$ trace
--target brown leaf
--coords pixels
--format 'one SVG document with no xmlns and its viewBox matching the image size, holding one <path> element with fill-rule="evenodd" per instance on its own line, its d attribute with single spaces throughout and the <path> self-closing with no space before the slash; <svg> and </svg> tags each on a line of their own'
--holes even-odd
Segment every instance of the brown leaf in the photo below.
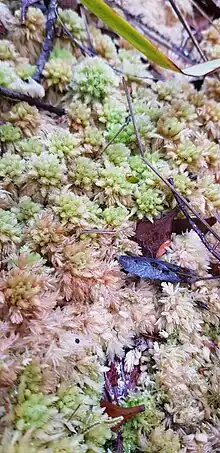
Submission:
<svg viewBox="0 0 220 453">
<path fill-rule="evenodd" d="M 192 227 L 189 222 L 186 218 L 182 218 L 178 219 L 178 218 L 174 220 L 173 221 L 172 232 L 179 234 L 186 232 L 188 230 L 189 232 L 192 228 Z M 207 227 L 200 221 L 196 218 L 192 218 L 193 221 L 203 234 L 206 234 L 208 231 Z M 211 226 L 213 226 L 216 222 L 217 221 L 215 217 L 211 217 L 204 220 Z"/>
<path fill-rule="evenodd" d="M 117 431 L 120 426 L 127 420 L 133 417 L 139 413 L 145 411 L 145 406 L 143 405 L 131 407 L 127 408 L 116 405 L 103 400 L 100 401 L 100 406 L 104 408 L 105 408 L 105 412 L 111 417 L 114 418 L 119 417 L 123 417 L 123 421 L 118 423 L 114 428 L 112 428 L 113 431 Z"/>
<path fill-rule="evenodd" d="M 214 276 L 220 276 L 220 262 L 215 263 L 213 262 L 211 263 L 210 264 L 211 268 L 210 273 Z"/>
<path fill-rule="evenodd" d="M 159 219 L 156 219 L 153 223 L 147 220 L 141 220 L 137 222 L 136 229 L 136 239 L 137 243 L 141 246 L 142 250 L 143 256 L 148 257 L 155 258 L 159 252 L 159 256 L 162 256 L 162 249 L 159 248 L 164 245 L 165 242 L 170 240 L 172 231 L 172 226 L 173 220 L 177 213 L 177 210 L 175 209 Z"/>
</svg>

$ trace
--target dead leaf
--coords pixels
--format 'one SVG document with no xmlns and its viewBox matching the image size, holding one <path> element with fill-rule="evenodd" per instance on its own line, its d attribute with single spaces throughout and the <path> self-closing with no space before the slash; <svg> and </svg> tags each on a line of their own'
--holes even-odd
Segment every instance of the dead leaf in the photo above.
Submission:
<svg viewBox="0 0 220 453">
<path fill-rule="evenodd" d="M 111 417 L 114 418 L 119 417 L 123 417 L 124 420 L 123 420 L 117 424 L 113 429 L 112 427 L 112 431 L 117 431 L 122 424 L 127 420 L 133 417 L 139 413 L 145 411 L 145 406 L 143 405 L 125 408 L 111 403 L 103 400 L 100 401 L 100 407 L 105 408 L 105 412 Z"/>
<path fill-rule="evenodd" d="M 192 227 L 189 222 L 186 218 L 178 218 L 173 220 L 172 231 L 173 232 L 177 234 L 180 234 L 185 232 L 188 230 L 189 232 L 192 228 Z M 196 218 L 192 218 L 193 221 L 203 234 L 206 234 L 208 231 L 207 227 L 200 221 Z M 204 220 L 211 226 L 213 226 L 216 222 L 217 221 L 215 217 L 211 217 Z"/>
<path fill-rule="evenodd" d="M 147 220 L 141 220 L 137 222 L 136 229 L 136 239 L 137 243 L 141 246 L 142 250 L 143 256 L 148 257 L 154 258 L 162 255 L 162 249 L 160 249 L 165 242 L 169 241 L 171 237 L 173 220 L 177 213 L 177 210 L 175 209 L 159 219 L 156 219 L 153 223 Z M 160 255 L 156 256 L 158 252 Z"/>
<path fill-rule="evenodd" d="M 214 276 L 220 276 L 220 262 L 215 263 L 213 262 L 211 263 L 210 264 L 210 268 L 211 266 L 210 273 Z"/>
</svg>

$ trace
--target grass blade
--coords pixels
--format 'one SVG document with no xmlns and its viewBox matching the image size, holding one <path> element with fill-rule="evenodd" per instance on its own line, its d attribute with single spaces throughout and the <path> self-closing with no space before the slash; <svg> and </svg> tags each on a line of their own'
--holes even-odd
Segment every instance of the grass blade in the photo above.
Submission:
<svg viewBox="0 0 220 453">
<path fill-rule="evenodd" d="M 81 0 L 81 3 L 85 6 L 95 15 L 111 28 L 112 30 L 125 39 L 150 60 L 164 68 L 190 76 L 197 77 L 201 77 L 214 72 L 220 68 L 220 59 L 209 61 L 189 67 L 185 69 L 181 69 L 171 60 L 144 36 L 131 25 L 115 11 L 102 0 Z"/>
<path fill-rule="evenodd" d="M 82 0 L 81 3 L 85 6 L 94 14 L 98 17 L 113 30 L 119 35 L 126 39 L 130 43 L 150 60 L 162 67 L 173 71 L 180 72 L 180 69 L 164 54 L 146 38 L 102 0 Z"/>
</svg>

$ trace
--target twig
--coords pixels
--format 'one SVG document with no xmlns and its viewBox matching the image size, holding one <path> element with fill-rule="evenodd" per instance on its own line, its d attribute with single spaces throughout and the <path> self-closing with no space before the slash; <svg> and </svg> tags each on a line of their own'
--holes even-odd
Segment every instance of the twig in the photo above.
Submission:
<svg viewBox="0 0 220 453">
<path fill-rule="evenodd" d="M 116 231 L 110 230 L 101 230 L 97 229 L 93 228 L 95 229 L 86 229 L 81 231 L 79 235 L 81 236 L 81 235 L 89 233 L 104 234 L 116 234 Z"/>
<path fill-rule="evenodd" d="M 57 11 L 57 16 L 62 27 L 65 33 L 71 40 L 81 51 L 84 56 L 86 56 L 86 55 L 91 57 L 96 56 L 96 54 L 94 50 L 89 48 L 88 47 L 81 44 L 68 29 L 62 20 L 58 12 Z"/>
<path fill-rule="evenodd" d="M 84 23 L 87 34 L 87 37 L 90 48 L 93 49 L 93 46 L 91 37 L 88 26 L 87 18 L 84 6 L 82 5 L 79 6 L 80 13 Z"/>
<path fill-rule="evenodd" d="M 58 13 L 57 12 L 57 16 L 63 29 L 66 34 L 71 40 L 81 51 L 84 56 L 88 56 L 93 57 L 97 56 L 97 54 L 93 49 L 81 44 L 67 28 L 60 17 Z M 161 78 L 152 77 L 148 76 L 140 76 L 132 75 L 133 80 L 134 79 L 141 80 L 161 80 Z M 125 75 L 121 70 L 113 66 L 105 60 L 104 60 L 106 64 L 118 74 L 118 75 L 123 76 Z"/>
<path fill-rule="evenodd" d="M 201 15 L 205 17 L 209 23 L 211 27 L 215 28 L 215 29 L 220 35 L 220 31 L 219 29 L 213 22 L 203 9 L 203 8 L 199 6 L 195 0 L 190 0 L 194 7 L 199 11 Z"/>
<path fill-rule="evenodd" d="M 37 69 L 33 77 L 35 81 L 39 82 L 41 78 L 42 72 L 46 63 L 48 60 L 53 47 L 54 27 L 55 29 L 56 18 L 57 0 L 50 0 L 50 2 L 48 10 L 46 26 L 46 34 L 42 47 L 41 53 L 38 59 L 37 64 Z"/>
<path fill-rule="evenodd" d="M 202 242 L 206 247 L 212 254 L 213 256 L 219 260 L 220 260 L 220 255 L 219 253 L 215 251 L 215 247 L 212 247 L 207 240 L 204 233 L 202 233 L 202 232 L 194 222 L 193 220 L 187 211 L 184 204 L 181 200 L 179 196 L 176 194 L 174 194 L 175 198 L 180 209 L 183 213 L 187 219 L 192 228 L 197 234 L 198 235 Z M 169 178 L 168 180 L 174 187 L 174 183 L 172 178 Z M 210 279 L 208 278 L 207 278 L 205 279 Z"/>
<path fill-rule="evenodd" d="M 26 13 L 30 3 L 30 0 L 22 0 L 21 3 L 21 24 L 24 25 L 25 23 L 26 17 Z"/>
<path fill-rule="evenodd" d="M 197 40 L 193 34 L 187 22 L 181 12 L 179 8 L 176 4 L 174 0 L 169 0 L 170 3 L 180 21 L 187 32 L 192 41 L 193 42 L 203 61 L 207 61 L 207 59 L 205 55 L 201 49 L 199 45 Z"/>
<path fill-rule="evenodd" d="M 122 126 L 120 128 L 112 138 L 107 144 L 101 152 L 100 155 L 104 153 L 108 148 L 115 140 L 118 136 L 124 129 L 129 123 L 131 118 L 130 119 L 130 114 L 126 119 Z"/>
<path fill-rule="evenodd" d="M 199 215 L 185 198 L 184 196 L 179 193 L 167 179 L 163 177 L 151 163 L 145 158 L 144 153 L 143 146 L 140 137 L 136 121 L 133 110 L 131 99 L 125 78 L 122 79 L 123 83 L 124 89 L 126 96 L 129 109 L 134 128 L 135 134 L 137 140 L 138 146 L 142 159 L 149 168 L 168 186 L 174 194 L 178 196 L 180 200 L 184 203 L 184 205 L 188 207 L 193 214 L 202 222 L 218 241 L 220 241 L 220 237 L 206 221 L 205 219 L 204 219 Z"/>
<path fill-rule="evenodd" d="M 1 96 L 12 99 L 18 101 L 22 101 L 26 102 L 30 105 L 36 106 L 37 108 L 51 112 L 57 114 L 58 116 L 62 116 L 66 114 L 66 110 L 64 108 L 56 107 L 52 105 L 35 98 L 32 98 L 25 94 L 15 91 L 10 90 L 2 87 L 0 87 L 0 96 Z"/>
<path fill-rule="evenodd" d="M 137 26 L 147 35 L 156 42 L 162 45 L 168 49 L 175 53 L 180 57 L 188 61 L 193 64 L 197 62 L 188 55 L 181 52 L 180 48 L 167 37 L 153 27 L 148 24 L 143 23 L 140 16 L 136 16 L 129 11 L 116 1 L 114 0 L 107 0 L 107 3 L 111 6 L 115 6 L 120 9 L 122 13 L 126 16 L 126 18 L 132 22 Z M 157 37 L 150 35 L 150 33 L 148 32 L 150 32 L 154 33 Z"/>
</svg>

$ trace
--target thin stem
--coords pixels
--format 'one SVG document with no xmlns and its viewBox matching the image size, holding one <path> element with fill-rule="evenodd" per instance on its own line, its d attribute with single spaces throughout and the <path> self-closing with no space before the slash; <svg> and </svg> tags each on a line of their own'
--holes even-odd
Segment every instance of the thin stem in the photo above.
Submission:
<svg viewBox="0 0 220 453">
<path fill-rule="evenodd" d="M 213 256 L 219 260 L 220 260 L 220 254 L 214 250 L 214 246 L 213 248 L 206 239 L 205 234 L 201 232 L 197 225 L 196 225 L 191 217 L 187 211 L 184 204 L 180 199 L 178 195 L 174 194 L 175 198 L 180 209 L 183 213 L 187 219 L 192 228 L 196 233 L 199 237 L 202 242 L 206 247 L 212 254 Z M 172 178 L 170 178 L 169 181 L 173 186 L 174 184 Z"/>
<path fill-rule="evenodd" d="M 220 31 L 218 27 L 213 23 L 212 19 L 210 19 L 210 18 L 202 8 L 202 7 L 199 6 L 195 0 L 190 0 L 194 7 L 199 11 L 201 15 L 205 17 L 209 23 L 211 27 L 215 28 L 215 29 L 220 35 Z"/>
<path fill-rule="evenodd" d="M 22 101 L 26 102 L 30 105 L 36 106 L 37 108 L 51 112 L 57 114 L 58 116 L 62 116 L 66 114 L 67 113 L 65 109 L 64 108 L 56 107 L 52 105 L 35 98 L 31 98 L 31 97 L 25 94 L 15 91 L 0 87 L 0 96 L 1 96 L 12 99 L 18 101 Z"/>
<path fill-rule="evenodd" d="M 41 53 L 38 59 L 37 64 L 37 69 L 33 77 L 34 80 L 38 82 L 40 81 L 43 69 L 50 56 L 53 46 L 54 29 L 55 29 L 56 18 L 57 0 L 51 0 L 49 5 L 47 17 L 46 28 L 46 34 L 42 47 Z"/>
<path fill-rule="evenodd" d="M 108 148 L 115 140 L 118 136 L 124 129 L 129 123 L 130 121 L 130 114 L 126 119 L 122 126 L 120 128 L 113 137 L 107 144 L 101 152 L 100 155 L 104 153 Z"/>
<path fill-rule="evenodd" d="M 170 3 L 180 21 L 187 32 L 192 41 L 193 42 L 203 61 L 207 61 L 207 59 L 205 55 L 201 49 L 199 45 L 197 40 L 193 34 L 188 24 L 174 0 L 169 0 Z"/>
<path fill-rule="evenodd" d="M 91 37 L 88 26 L 87 18 L 84 6 L 82 5 L 79 6 L 81 16 L 83 20 L 87 34 L 87 37 L 89 45 L 90 48 L 93 49 L 93 46 Z"/>
<path fill-rule="evenodd" d="M 149 168 L 168 186 L 174 194 L 178 196 L 180 200 L 184 203 L 184 205 L 188 207 L 193 214 L 199 219 L 216 238 L 220 241 L 220 237 L 203 218 L 199 215 L 185 198 L 185 197 L 178 192 L 167 179 L 162 176 L 150 162 L 145 158 L 144 153 L 143 146 L 140 137 L 136 121 L 133 110 L 131 99 L 125 79 L 125 78 L 122 79 L 123 83 L 124 89 L 126 96 L 129 109 L 136 137 L 140 154 L 142 158 L 142 159 Z"/>
<path fill-rule="evenodd" d="M 122 13 L 126 16 L 126 19 L 130 20 L 134 24 L 141 29 L 144 33 L 150 37 L 156 42 L 162 45 L 173 52 L 177 54 L 177 55 L 193 64 L 197 62 L 193 59 L 187 55 L 182 52 L 181 51 L 178 46 L 174 43 L 166 36 L 165 36 L 160 32 L 153 27 L 148 24 L 143 23 L 140 17 L 136 16 L 130 12 L 115 0 L 107 0 L 107 3 L 111 6 L 115 6 L 120 9 Z M 157 37 L 150 35 L 149 31 L 154 33 Z M 158 37 L 162 39 L 159 40 Z"/>
</svg>

